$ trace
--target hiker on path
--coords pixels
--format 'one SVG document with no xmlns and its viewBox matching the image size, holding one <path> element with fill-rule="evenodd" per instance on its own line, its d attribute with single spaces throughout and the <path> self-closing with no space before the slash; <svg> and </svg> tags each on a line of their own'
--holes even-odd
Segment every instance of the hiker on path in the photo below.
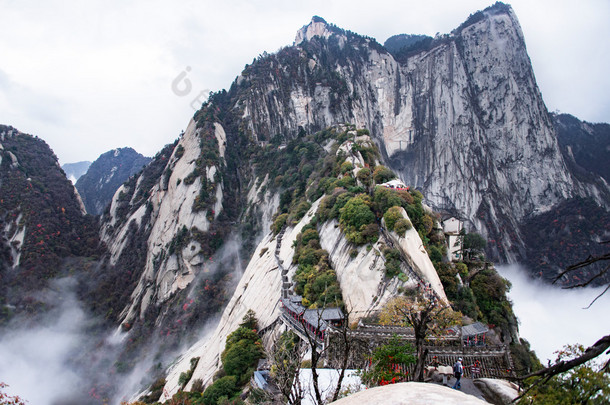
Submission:
<svg viewBox="0 0 610 405">
<path fill-rule="evenodd" d="M 462 358 L 460 357 L 453 367 L 454 377 L 455 375 L 456 381 L 452 388 L 455 389 L 461 389 L 461 377 L 463 373 Z"/>
</svg>

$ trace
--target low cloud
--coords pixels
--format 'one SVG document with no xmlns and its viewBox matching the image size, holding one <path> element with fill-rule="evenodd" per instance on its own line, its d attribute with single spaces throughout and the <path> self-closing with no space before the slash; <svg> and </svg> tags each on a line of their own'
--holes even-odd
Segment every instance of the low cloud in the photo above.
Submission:
<svg viewBox="0 0 610 405">
<path fill-rule="evenodd" d="M 73 283 L 65 279 L 54 283 L 53 290 L 45 292 L 44 303 L 50 305 L 57 306 L 38 321 L 20 318 L 12 321 L 6 334 L 0 338 L 0 379 L 9 385 L 8 391 L 25 399 L 31 404 L 65 404 L 76 403 L 80 396 L 74 394 L 82 390 L 84 382 L 73 360 L 80 355 L 86 340 L 85 329 L 87 318 L 71 290 Z"/>
<path fill-rule="evenodd" d="M 589 309 L 585 309 L 604 289 L 594 288 L 566 290 L 546 284 L 528 277 L 526 269 L 519 265 L 497 266 L 501 275 L 509 280 L 512 284 L 509 297 L 513 303 L 514 310 L 520 322 L 520 335 L 531 343 L 532 347 L 544 365 L 549 359 L 554 361 L 557 355 L 553 353 L 565 345 L 579 343 L 587 347 L 593 344 L 600 338 L 608 334 L 610 322 L 610 294 L 606 294 L 599 299 Z"/>
</svg>

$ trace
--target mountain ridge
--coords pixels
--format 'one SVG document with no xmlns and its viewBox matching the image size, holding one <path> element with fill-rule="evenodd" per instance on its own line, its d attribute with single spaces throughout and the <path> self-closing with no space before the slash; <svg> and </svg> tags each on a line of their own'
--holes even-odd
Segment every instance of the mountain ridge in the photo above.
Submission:
<svg viewBox="0 0 610 405">
<path fill-rule="evenodd" d="M 608 185 L 590 185 L 574 178 L 560 153 L 553 125 L 536 84 L 520 27 L 511 7 L 501 3 L 477 14 L 454 32 L 439 37 L 430 50 L 423 50 L 404 62 L 395 61 L 380 44 L 368 38 L 344 31 L 317 19 L 297 32 L 297 47 L 284 48 L 274 55 L 267 55 L 245 69 L 227 93 L 241 107 L 250 133 L 258 141 L 265 142 L 276 133 L 290 139 L 302 129 L 313 132 L 343 121 L 371 129 L 378 146 L 405 183 L 422 188 L 433 207 L 457 215 L 492 241 L 489 253 L 495 259 L 509 262 L 524 258 L 525 250 L 519 227 L 530 215 L 545 212 L 554 204 L 576 195 L 593 198 L 598 204 L 608 200 Z M 267 72 L 284 72 L 280 75 L 264 77 Z M 543 177 L 533 176 L 532 172 L 543 173 Z M 441 174 L 439 166 L 447 166 Z M 255 84 L 248 78 L 257 77 Z M 515 199 L 516 192 L 524 197 Z"/>
<path fill-rule="evenodd" d="M 336 264 L 335 270 L 347 290 L 367 289 L 359 305 L 374 307 L 407 282 L 394 277 L 386 281 L 382 248 L 353 247 L 337 219 L 312 224 L 315 207 L 321 205 L 325 195 L 338 199 L 338 195 L 366 191 L 366 176 L 359 178 L 357 169 L 387 165 L 413 190 L 422 189 L 428 205 L 463 218 L 470 229 L 482 232 L 490 241 L 489 253 L 496 259 L 514 260 L 529 256 L 539 261 L 555 259 L 546 253 L 526 252 L 539 235 L 526 232 L 536 218 L 549 226 L 549 213 L 587 197 L 596 216 L 606 200 L 608 185 L 594 177 L 576 178 L 560 145 L 535 80 L 520 27 L 510 6 L 502 5 L 473 16 L 452 33 L 441 36 L 416 53 L 407 52 L 401 62 L 375 40 L 332 26 L 318 16 L 296 33 L 295 45 L 262 56 L 246 67 L 229 88 L 216 93 L 198 110 L 182 135 L 160 151 L 142 171 L 132 176 L 117 189 L 99 220 L 99 234 L 104 250 L 97 265 L 86 273 L 82 297 L 96 313 L 116 327 L 116 335 L 125 341 L 118 364 L 127 369 L 155 343 L 150 356 L 194 345 L 170 371 L 166 386 L 171 394 L 179 389 L 180 376 L 190 368 L 190 355 L 205 346 L 197 332 L 205 325 L 217 325 L 213 347 L 194 371 L 197 378 L 212 379 L 226 335 L 248 308 L 264 314 L 262 327 L 276 333 L 272 326 L 277 311 L 277 285 L 288 283 L 279 272 L 279 259 L 295 273 L 293 244 L 298 238 L 298 228 L 313 227 L 321 233 L 319 243 Z M 425 233 L 411 232 L 418 247 L 433 240 L 434 214 L 419 206 L 404 214 L 421 230 L 425 217 L 430 228 Z M 13 220 L 1 254 L 8 257 L 19 222 Z M 2 165 L 14 169 L 19 157 L 4 149 Z M 369 284 L 348 279 L 358 275 L 349 265 L 364 273 L 371 270 Z M 270 227 L 289 229 L 282 244 Z M 431 262 L 426 250 L 417 249 L 426 266 Z M 558 226 L 552 236 L 565 237 L 565 227 Z M 513 319 L 506 318 L 507 335 L 512 335 Z M 315 172 L 325 173 L 324 178 L 309 178 Z M 332 132 L 349 121 L 354 125 Z M 356 259 L 370 266 L 359 269 Z M 338 164 L 344 154 L 352 160 Z M 455 283 L 458 274 L 445 275 Z"/>
<path fill-rule="evenodd" d="M 118 188 L 131 176 L 137 173 L 151 161 L 151 159 L 140 154 L 130 147 L 124 147 L 111 150 L 100 155 L 89 167 L 86 173 L 84 174 L 76 181 L 75 186 L 81 197 L 88 213 L 95 215 L 101 215 Z"/>
</svg>

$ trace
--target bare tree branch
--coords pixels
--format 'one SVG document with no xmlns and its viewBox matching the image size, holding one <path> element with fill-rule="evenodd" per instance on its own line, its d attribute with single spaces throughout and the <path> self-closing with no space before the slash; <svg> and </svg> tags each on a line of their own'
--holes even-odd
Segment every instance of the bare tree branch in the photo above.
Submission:
<svg viewBox="0 0 610 405">
<path fill-rule="evenodd" d="M 610 288 L 610 284 L 608 284 L 608 285 L 604 290 L 604 291 L 597 296 L 585 309 L 587 309 L 591 307 L 595 301 L 605 294 Z"/>
<path fill-rule="evenodd" d="M 600 339 L 593 345 L 586 349 L 583 354 L 571 360 L 567 361 L 562 360 L 551 366 L 530 374 L 523 376 L 513 378 L 517 381 L 523 381 L 526 379 L 533 377 L 539 377 L 541 378 L 534 383 L 518 397 L 513 400 L 514 402 L 520 399 L 525 395 L 533 388 L 541 384 L 544 384 L 554 376 L 570 370 L 583 364 L 597 357 L 605 352 L 610 346 L 610 335 L 606 335 Z M 604 367 L 604 368 L 608 367 L 608 362 Z"/>
<path fill-rule="evenodd" d="M 341 391 L 342 382 L 344 378 L 345 372 L 348 366 L 349 356 L 353 346 L 352 342 L 348 335 L 349 324 L 349 320 L 351 316 L 351 311 L 347 311 L 343 324 L 339 332 L 342 341 L 343 347 L 342 357 L 343 356 L 339 378 L 331 401 L 332 402 L 336 401 Z"/>
<path fill-rule="evenodd" d="M 565 287 L 562 288 L 564 289 L 569 289 L 585 287 L 587 286 L 597 279 L 601 277 L 607 273 L 610 268 L 610 264 L 604 269 L 602 270 L 587 281 L 582 283 L 577 284 Z"/>
<path fill-rule="evenodd" d="M 610 252 L 597 256 L 590 256 L 586 259 L 582 261 L 572 265 L 568 266 L 565 270 L 555 277 L 552 283 L 555 283 L 565 275 L 575 270 L 586 267 L 597 262 L 610 260 Z M 606 269 L 601 272 L 607 271 L 607 267 Z M 597 277 L 597 275 L 593 277 Z"/>
</svg>

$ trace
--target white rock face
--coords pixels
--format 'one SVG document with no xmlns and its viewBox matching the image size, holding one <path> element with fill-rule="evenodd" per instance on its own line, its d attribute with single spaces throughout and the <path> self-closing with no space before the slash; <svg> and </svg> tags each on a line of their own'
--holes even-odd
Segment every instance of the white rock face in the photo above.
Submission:
<svg viewBox="0 0 610 405">
<path fill-rule="evenodd" d="M 117 228 L 117 208 L 121 192 L 127 192 L 124 185 L 117 190 L 110 207 L 110 219 L 102 230 L 102 239 L 106 242 L 111 253 L 110 260 L 112 264 L 116 263 L 125 247 L 130 235 L 129 227 L 132 222 L 139 228 L 143 226 L 151 228 L 147 243 L 146 265 L 135 289 L 132 294 L 130 306 L 125 308 L 121 316 L 124 323 L 132 323 L 134 319 L 141 318 L 151 303 L 159 304 L 165 301 L 178 290 L 186 288 L 199 272 L 205 269 L 205 261 L 199 253 L 200 247 L 198 243 L 193 242 L 183 249 L 168 256 L 165 255 L 172 240 L 185 226 L 188 231 L 194 228 L 204 232 L 208 230 L 209 224 L 206 211 L 193 211 L 193 204 L 201 189 L 201 181 L 197 178 L 191 185 L 183 181 L 196 167 L 196 161 L 201 154 L 198 130 L 195 121 L 191 120 L 176 149 L 181 146 L 184 152 L 180 157 L 174 152 L 167 165 L 172 171 L 167 181 L 163 176 L 150 191 L 148 202 L 152 208 L 149 221 L 142 223 L 142 219 L 147 213 L 147 204 L 143 204 L 135 211 Z M 215 131 L 222 158 L 226 145 L 226 135 L 221 125 L 216 122 Z M 218 216 L 222 210 L 223 196 L 223 186 L 220 182 L 216 187 L 216 202 L 214 208 L 214 217 Z M 214 182 L 217 168 L 212 166 L 205 168 L 204 174 L 209 182 Z M 140 177 L 133 194 L 132 203 L 142 182 Z M 159 261 L 159 257 L 166 258 Z"/>
<path fill-rule="evenodd" d="M 196 379 L 202 379 L 205 384 L 209 384 L 214 374 L 221 366 L 220 355 L 224 349 L 226 337 L 238 327 L 247 311 L 251 309 L 255 311 L 261 328 L 266 327 L 277 319 L 280 314 L 279 301 L 281 297 L 282 283 L 282 276 L 274 254 L 277 240 L 269 233 L 258 246 L 235 291 L 214 331 L 191 347 L 168 373 L 165 391 L 169 395 L 162 397 L 162 401 L 167 399 L 177 391 L 179 387 L 178 381 L 180 373 L 190 369 L 190 358 L 195 357 L 200 357 L 199 363 L 193 374 L 191 382 Z M 286 263 L 292 263 L 292 252 L 287 251 L 288 255 L 280 253 L 280 258 Z"/>
<path fill-rule="evenodd" d="M 303 41 L 312 39 L 314 36 L 318 36 L 326 38 L 331 37 L 332 33 L 329 28 L 325 21 L 317 20 L 314 18 L 311 23 L 303 27 L 297 32 L 294 43 L 296 45 L 301 44 Z"/>
<path fill-rule="evenodd" d="M 334 402 L 332 404 L 342 405 L 378 404 L 391 405 L 423 405 L 436 404 L 459 405 L 479 405 L 488 403 L 475 397 L 450 388 L 434 384 L 411 382 L 407 382 L 377 387 L 358 392 Z"/>
<path fill-rule="evenodd" d="M 334 267 L 340 284 L 347 310 L 353 314 L 350 319 L 352 323 L 365 316 L 380 309 L 389 299 L 396 295 L 399 287 L 414 287 L 418 284 L 413 279 L 404 284 L 397 278 L 385 281 L 385 261 L 381 252 L 381 242 L 377 242 L 369 251 L 365 245 L 357 249 L 358 253 L 355 257 L 351 258 L 351 252 L 354 246 L 346 240 L 341 232 L 337 221 L 333 220 L 324 224 L 319 231 L 321 247 L 328 251 L 330 260 Z"/>
<path fill-rule="evenodd" d="M 436 271 L 429 257 L 421 239 L 416 229 L 413 227 L 405 232 L 404 238 L 393 232 L 388 233 L 393 240 L 394 246 L 402 251 L 412 269 L 422 278 L 424 282 L 429 284 L 432 289 L 441 300 L 448 302 L 444 289 Z M 410 220 L 404 208 L 401 208 L 403 218 Z"/>
<path fill-rule="evenodd" d="M 169 372 L 165 389 L 171 396 L 179 389 L 178 381 L 180 373 L 190 369 L 190 357 L 200 357 L 199 363 L 193 374 L 193 380 L 199 378 L 203 380 L 205 384 L 209 384 L 214 374 L 221 366 L 220 355 L 224 349 L 226 337 L 237 328 L 243 317 L 249 309 L 255 310 L 261 327 L 265 327 L 276 319 L 279 315 L 279 303 L 282 279 L 280 271 L 276 263 L 274 254 L 276 241 L 269 234 L 261 243 L 246 270 L 214 331 L 194 345 L 177 363 Z M 267 249 L 262 255 L 260 254 L 266 247 Z"/>
<path fill-rule="evenodd" d="M 487 378 L 475 379 L 473 384 L 484 393 L 486 398 L 493 398 L 495 403 L 499 402 L 502 403 L 511 403 L 519 394 L 519 387 L 515 384 L 505 380 L 491 379 Z"/>
<path fill-rule="evenodd" d="M 21 248 L 23 244 L 26 231 L 26 227 L 24 225 L 20 225 L 23 219 L 23 215 L 20 211 L 15 218 L 6 222 L 1 235 L 8 241 L 7 245 L 10 249 L 13 264 L 12 267 L 15 268 L 20 264 Z"/>
<path fill-rule="evenodd" d="M 298 66 L 298 80 L 283 81 L 282 77 L 265 78 L 264 83 L 253 87 L 242 98 L 245 122 L 257 139 L 265 139 L 266 134 L 297 134 L 299 126 L 311 131 L 346 122 L 370 129 L 372 137 L 380 147 L 386 164 L 396 172 L 404 183 L 420 189 L 433 209 L 454 211 L 466 222 L 468 230 L 475 229 L 488 239 L 493 259 L 513 261 L 525 254 L 519 228 L 522 220 L 532 213 L 542 213 L 565 199 L 575 196 L 590 196 L 600 201 L 601 192 L 593 185 L 587 185 L 573 178 L 559 150 L 556 134 L 536 83 L 519 24 L 512 9 L 503 10 L 493 9 L 481 20 L 449 35 L 439 37 L 430 50 L 419 53 L 401 62 L 367 39 L 352 39 L 317 18 L 297 32 L 295 43 L 302 61 Z M 331 85 L 325 82 L 311 83 L 313 76 L 321 72 L 336 75 L 341 84 Z M 290 70 L 282 64 L 295 63 L 293 58 L 285 60 L 279 55 L 272 58 L 272 66 L 283 71 Z M 349 56 L 342 55 L 328 44 L 335 41 L 355 49 Z M 319 52 L 304 51 L 307 41 L 318 41 Z M 331 64 L 321 55 L 330 51 L 338 62 Z M 289 98 L 280 96 L 288 90 Z"/>
</svg>

